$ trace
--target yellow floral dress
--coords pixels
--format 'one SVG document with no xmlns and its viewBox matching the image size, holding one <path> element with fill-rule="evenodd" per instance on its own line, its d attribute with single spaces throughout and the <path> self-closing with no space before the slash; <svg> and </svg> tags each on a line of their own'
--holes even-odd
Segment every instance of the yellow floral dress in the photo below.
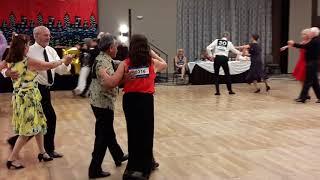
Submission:
<svg viewBox="0 0 320 180">
<path fill-rule="evenodd" d="M 18 72 L 20 76 L 17 80 L 13 80 L 13 85 L 14 89 L 12 98 L 13 110 L 12 122 L 13 124 L 15 134 L 26 136 L 31 136 L 36 135 L 40 133 L 45 134 L 47 129 L 46 120 L 41 104 L 41 95 L 38 86 L 37 82 L 35 80 L 37 73 L 32 71 L 28 70 L 27 65 L 27 58 L 24 58 L 24 60 L 16 63 L 12 63 L 11 66 L 13 70 Z"/>
</svg>

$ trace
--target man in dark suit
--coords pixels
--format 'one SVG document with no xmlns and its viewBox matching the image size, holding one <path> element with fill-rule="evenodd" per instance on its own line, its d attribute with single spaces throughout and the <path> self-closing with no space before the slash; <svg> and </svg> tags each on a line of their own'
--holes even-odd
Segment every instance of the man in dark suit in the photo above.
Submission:
<svg viewBox="0 0 320 180">
<path fill-rule="evenodd" d="M 320 103 L 320 87 L 317 74 L 318 72 L 318 61 L 320 57 L 320 32 L 319 28 L 314 27 L 309 30 L 310 31 L 308 35 L 311 39 L 310 43 L 304 44 L 300 44 L 296 43 L 292 40 L 288 41 L 288 46 L 299 48 L 302 48 L 306 50 L 306 78 L 304 82 L 303 88 L 298 99 L 296 99 L 296 102 L 300 102 L 305 103 L 311 85 L 318 99 L 316 103 Z"/>
</svg>

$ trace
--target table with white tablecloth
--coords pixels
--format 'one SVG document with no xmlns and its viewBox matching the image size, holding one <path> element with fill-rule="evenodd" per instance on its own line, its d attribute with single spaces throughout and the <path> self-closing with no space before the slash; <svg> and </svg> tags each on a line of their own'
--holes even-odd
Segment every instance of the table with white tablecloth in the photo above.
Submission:
<svg viewBox="0 0 320 180">
<path fill-rule="evenodd" d="M 190 77 L 189 79 L 191 84 L 210 84 L 214 83 L 216 78 L 214 74 L 214 62 L 208 61 L 197 61 L 193 62 L 189 62 L 188 64 L 188 68 L 190 73 Z M 241 83 L 245 82 L 245 78 L 250 67 L 251 63 L 250 61 L 228 61 L 231 77 L 233 83 Z M 224 76 L 224 72 L 221 66 L 219 73 L 221 77 L 221 83 L 225 83 Z"/>
</svg>

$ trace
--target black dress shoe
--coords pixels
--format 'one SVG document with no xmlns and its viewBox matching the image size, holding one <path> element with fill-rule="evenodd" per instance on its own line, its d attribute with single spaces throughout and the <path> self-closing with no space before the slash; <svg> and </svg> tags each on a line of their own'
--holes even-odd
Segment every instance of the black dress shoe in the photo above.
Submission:
<svg viewBox="0 0 320 180">
<path fill-rule="evenodd" d="M 218 96 L 220 95 L 220 92 L 216 92 L 215 95 Z"/>
<path fill-rule="evenodd" d="M 8 169 L 12 169 L 13 168 L 15 170 L 22 169 L 25 167 L 22 165 L 14 165 L 13 162 L 15 161 L 7 161 L 6 165 Z"/>
<path fill-rule="evenodd" d="M 52 161 L 54 159 L 48 155 L 49 157 L 46 156 L 45 157 L 46 153 L 41 153 L 43 154 L 39 153 L 38 155 L 38 159 L 40 163 L 43 159 L 44 162 Z"/>
<path fill-rule="evenodd" d="M 232 95 L 237 94 L 235 92 L 231 91 L 229 91 L 229 95 Z"/>
<path fill-rule="evenodd" d="M 258 89 L 253 93 L 260 93 L 261 91 L 260 87 L 259 89 Z"/>
<path fill-rule="evenodd" d="M 159 167 L 159 163 L 155 161 L 153 161 L 151 170 L 153 171 L 157 169 Z"/>
<path fill-rule="evenodd" d="M 63 156 L 63 155 L 56 152 L 52 152 L 47 154 L 52 158 L 62 158 Z"/>
<path fill-rule="evenodd" d="M 311 100 L 311 96 L 307 95 L 309 96 L 306 96 L 307 101 L 308 100 Z"/>
<path fill-rule="evenodd" d="M 301 103 L 305 103 L 306 101 L 306 99 L 298 98 L 299 99 L 295 99 L 295 101 Z"/>
<path fill-rule="evenodd" d="M 94 173 L 89 173 L 89 178 L 91 179 L 98 178 L 102 178 L 107 177 L 111 175 L 109 172 L 101 171 L 102 172 Z"/>
<path fill-rule="evenodd" d="M 128 171 L 126 170 L 123 175 L 123 180 L 148 180 L 150 175 L 151 174 L 147 174 L 137 171 Z"/>
<path fill-rule="evenodd" d="M 316 103 L 320 103 L 320 99 L 319 98 L 316 102 Z"/>
<path fill-rule="evenodd" d="M 126 155 L 125 155 L 119 160 L 115 161 L 115 163 L 116 167 L 120 167 L 122 163 L 123 162 L 129 159 L 127 158 L 129 157 L 127 153 Z"/>
</svg>

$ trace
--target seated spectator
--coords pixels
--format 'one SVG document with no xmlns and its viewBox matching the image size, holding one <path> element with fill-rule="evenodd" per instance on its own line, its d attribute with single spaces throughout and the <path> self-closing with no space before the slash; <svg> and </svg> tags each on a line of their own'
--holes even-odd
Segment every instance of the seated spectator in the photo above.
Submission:
<svg viewBox="0 0 320 180">
<path fill-rule="evenodd" d="M 210 58 L 206 49 L 205 49 L 201 51 L 200 58 L 201 61 L 210 61 Z"/>
<path fill-rule="evenodd" d="M 250 55 L 248 49 L 245 48 L 241 50 L 242 54 L 243 55 L 237 55 L 236 60 L 239 61 L 250 61 Z"/>
<path fill-rule="evenodd" d="M 181 79 L 184 79 L 185 73 L 186 75 L 187 59 L 184 54 L 184 50 L 183 49 L 179 49 L 177 53 L 177 54 L 174 59 L 175 63 L 175 70 L 179 73 L 181 73 Z"/>
</svg>

